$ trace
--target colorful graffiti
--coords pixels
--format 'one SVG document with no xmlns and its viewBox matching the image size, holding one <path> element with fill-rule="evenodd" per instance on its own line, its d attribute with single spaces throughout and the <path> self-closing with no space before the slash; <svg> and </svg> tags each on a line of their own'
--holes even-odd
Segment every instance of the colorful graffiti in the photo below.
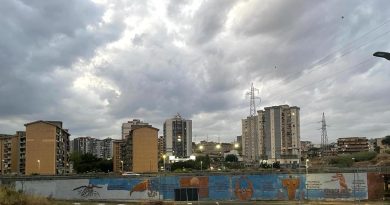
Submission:
<svg viewBox="0 0 390 205">
<path fill-rule="evenodd" d="M 208 179 L 210 178 L 208 177 L 203 177 L 205 176 L 200 177 L 196 176 L 191 176 L 193 177 L 181 177 L 180 180 L 180 188 L 198 188 L 199 190 L 199 197 L 202 198 L 208 198 L 209 194 L 209 188 L 208 190 L 209 184 Z"/>
<path fill-rule="evenodd" d="M 235 200 L 239 201 L 252 200 L 300 200 L 305 198 L 311 200 L 345 200 L 368 199 L 379 199 L 382 195 L 383 179 L 382 175 L 371 173 L 368 176 L 367 173 L 327 173 L 323 174 L 267 174 L 245 175 L 221 175 L 199 176 L 170 176 L 115 178 L 106 178 L 46 180 L 15 181 L 15 187 L 22 190 L 27 193 L 45 196 L 49 196 L 59 199 L 93 199 L 97 198 L 101 199 L 134 200 L 175 200 L 175 190 L 190 188 L 196 190 L 200 200 Z"/>
<path fill-rule="evenodd" d="M 287 190 L 288 196 L 288 200 L 295 200 L 296 198 L 296 191 L 299 187 L 300 183 L 300 179 L 298 178 L 292 178 L 292 176 L 289 176 L 289 178 L 283 179 L 282 178 L 282 183 L 283 187 Z"/>
<path fill-rule="evenodd" d="M 236 197 L 240 200 L 248 200 L 252 198 L 254 192 L 253 183 L 249 180 L 248 180 L 246 176 L 241 176 L 241 177 L 237 179 L 235 183 L 235 187 L 234 192 Z"/>
<path fill-rule="evenodd" d="M 368 199 L 367 188 L 367 173 L 327 173 L 325 174 L 311 174 L 307 175 L 307 199 L 333 199 L 344 200 L 348 199 L 352 200 L 357 199 Z"/>
<path fill-rule="evenodd" d="M 84 198 L 100 197 L 100 195 L 96 188 L 102 188 L 102 187 L 91 184 L 87 184 L 89 185 L 85 185 L 74 188 L 73 191 L 77 191 L 80 196 Z"/>
</svg>

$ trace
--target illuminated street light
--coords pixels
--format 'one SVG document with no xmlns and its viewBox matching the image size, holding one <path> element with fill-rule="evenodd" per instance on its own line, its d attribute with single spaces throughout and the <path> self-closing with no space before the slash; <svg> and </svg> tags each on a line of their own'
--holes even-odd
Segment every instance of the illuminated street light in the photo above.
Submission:
<svg viewBox="0 0 390 205">
<path fill-rule="evenodd" d="M 165 172 L 166 169 L 165 160 L 167 156 L 165 154 L 161 157 L 163 157 L 163 166 Z"/>
<path fill-rule="evenodd" d="M 40 160 L 38 158 L 37 162 L 38 168 L 38 173 L 40 173 Z"/>
<path fill-rule="evenodd" d="M 239 144 L 237 143 L 235 143 L 234 146 L 234 148 L 237 148 L 235 149 L 239 148 Z"/>
<path fill-rule="evenodd" d="M 221 147 L 220 143 L 219 145 L 218 143 L 216 146 L 216 149 L 220 149 Z"/>
</svg>

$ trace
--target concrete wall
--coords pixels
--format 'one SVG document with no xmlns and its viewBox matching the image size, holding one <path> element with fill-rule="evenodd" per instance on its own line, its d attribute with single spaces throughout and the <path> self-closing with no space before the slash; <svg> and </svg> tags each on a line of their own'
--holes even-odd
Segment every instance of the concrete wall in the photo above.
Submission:
<svg viewBox="0 0 390 205">
<path fill-rule="evenodd" d="M 22 190 L 27 193 L 48 196 L 58 199 L 74 199 L 81 200 L 100 199 L 151 200 L 155 199 L 168 200 L 175 200 L 175 189 L 194 188 L 198 188 L 198 196 L 200 200 L 231 200 L 235 201 L 262 200 L 290 200 L 294 201 L 307 199 L 312 200 L 353 200 L 378 199 L 382 196 L 375 194 L 379 192 L 378 187 L 383 187 L 383 183 L 377 180 L 382 178 L 378 174 L 372 173 L 326 173 L 324 174 L 280 174 L 244 175 L 225 175 L 203 176 L 175 176 L 141 177 L 102 178 L 55 180 L 36 180 L 30 181 L 16 180 L 14 183 L 16 190 Z"/>
</svg>

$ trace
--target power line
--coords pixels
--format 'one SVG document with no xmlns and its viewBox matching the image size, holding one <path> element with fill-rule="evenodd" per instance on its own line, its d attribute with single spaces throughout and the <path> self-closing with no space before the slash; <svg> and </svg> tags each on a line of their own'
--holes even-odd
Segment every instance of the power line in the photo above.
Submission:
<svg viewBox="0 0 390 205">
<path fill-rule="evenodd" d="M 352 69 L 360 66 L 368 62 L 374 60 L 371 57 L 364 60 L 359 63 L 354 65 L 341 70 L 325 77 L 321 79 L 305 85 L 291 91 L 288 91 L 288 93 L 292 93 L 307 87 L 312 85 L 323 81 L 328 79 L 333 76 L 337 75 L 341 73 Z M 283 93 L 281 94 L 283 95 L 278 95 L 278 97 L 284 96 L 287 92 Z M 288 84 L 287 82 L 286 84 Z"/>
</svg>

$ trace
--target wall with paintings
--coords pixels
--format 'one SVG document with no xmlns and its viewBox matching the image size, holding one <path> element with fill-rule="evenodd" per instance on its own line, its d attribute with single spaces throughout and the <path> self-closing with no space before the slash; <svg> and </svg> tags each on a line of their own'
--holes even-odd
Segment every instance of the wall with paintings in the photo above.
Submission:
<svg viewBox="0 0 390 205">
<path fill-rule="evenodd" d="M 380 175 L 372 173 L 351 173 L 325 173 L 323 174 L 269 174 L 247 175 L 221 175 L 199 176 L 177 176 L 137 177 L 74 179 L 55 180 L 15 181 L 15 188 L 28 193 L 48 196 L 59 199 L 83 199 L 88 200 L 92 199 L 161 200 L 173 200 L 177 199 L 177 193 L 183 193 L 187 194 L 187 192 L 179 192 L 187 189 L 196 190 L 196 198 L 200 200 L 233 200 L 237 201 L 244 200 L 302 200 L 306 199 L 313 200 L 339 200 L 376 199 L 381 196 L 377 196 L 378 190 L 370 191 L 370 189 L 378 189 L 380 183 Z"/>
</svg>

